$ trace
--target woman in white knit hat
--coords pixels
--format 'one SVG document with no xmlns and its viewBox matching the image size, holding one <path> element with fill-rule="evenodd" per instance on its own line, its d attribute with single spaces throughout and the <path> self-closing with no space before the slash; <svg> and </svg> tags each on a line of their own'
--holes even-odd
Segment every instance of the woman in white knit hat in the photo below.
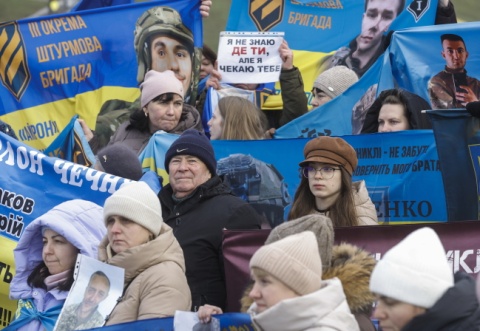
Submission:
<svg viewBox="0 0 480 331">
<path fill-rule="evenodd" d="M 317 240 L 312 231 L 304 231 L 263 246 L 253 255 L 250 261 L 250 268 L 254 285 L 248 296 L 254 301 L 249 310 L 256 329 L 266 331 L 274 330 L 293 331 L 358 331 L 359 327 L 349 308 L 340 280 L 336 278 L 322 281 L 322 262 L 318 248 Z M 217 307 L 207 305 L 201 307 L 198 313 L 199 319 L 205 323 L 209 321 L 212 314 L 218 314 L 223 312 Z"/>
<path fill-rule="evenodd" d="M 438 236 L 433 229 L 426 227 L 414 231 L 386 253 L 373 270 L 370 281 L 370 289 L 378 298 L 374 316 L 378 320 L 383 331 L 417 331 L 480 330 L 480 309 L 478 300 L 475 293 L 475 280 L 467 274 L 460 272 L 453 275 L 452 269 L 447 260 L 445 250 Z"/>
<path fill-rule="evenodd" d="M 182 249 L 174 236 L 171 228 L 163 222 L 159 199 L 145 182 L 134 182 L 123 186 L 115 192 L 105 201 L 104 210 L 104 221 L 107 228 L 107 235 L 102 241 L 99 248 L 99 260 L 125 269 L 125 282 L 123 295 L 110 315 L 105 325 L 109 325 L 145 319 L 173 316 L 176 310 L 190 310 L 191 304 L 191 296 L 185 274 L 185 263 Z"/>
</svg>

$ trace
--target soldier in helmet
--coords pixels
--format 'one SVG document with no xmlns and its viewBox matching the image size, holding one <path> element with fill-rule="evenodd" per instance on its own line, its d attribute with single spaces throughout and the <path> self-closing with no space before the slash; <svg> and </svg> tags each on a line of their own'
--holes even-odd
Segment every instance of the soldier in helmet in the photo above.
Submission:
<svg viewBox="0 0 480 331">
<path fill-rule="evenodd" d="M 188 104 L 195 101 L 198 80 L 196 76 L 201 62 L 201 49 L 194 47 L 194 38 L 190 29 L 183 24 L 180 14 L 172 7 L 159 6 L 148 9 L 137 20 L 134 33 L 134 45 L 138 63 L 137 80 L 139 84 L 143 82 L 146 73 L 150 70 L 162 72 L 168 70 L 173 71 L 177 79 L 181 81 L 183 85 L 185 103 L 181 116 L 199 118 L 197 110 Z M 95 134 L 86 126 L 85 122 L 81 123 L 93 152 L 95 153 L 108 144 L 112 136 L 120 125 L 129 120 L 130 116 L 140 109 L 140 99 L 132 103 L 121 100 L 109 100 L 102 107 L 98 115 Z M 200 9 L 202 16 L 208 16 L 211 1 L 203 0 Z"/>
<path fill-rule="evenodd" d="M 138 62 L 137 82 L 142 82 L 147 71 L 151 69 L 162 72 L 166 70 L 172 70 L 178 79 L 183 83 L 185 94 L 187 101 L 196 89 L 192 88 L 195 80 L 193 66 L 194 62 L 195 54 L 193 35 L 191 31 L 183 24 L 179 13 L 175 10 L 169 7 L 164 6 L 151 8 L 148 10 L 138 19 L 136 24 L 134 44 Z"/>
</svg>

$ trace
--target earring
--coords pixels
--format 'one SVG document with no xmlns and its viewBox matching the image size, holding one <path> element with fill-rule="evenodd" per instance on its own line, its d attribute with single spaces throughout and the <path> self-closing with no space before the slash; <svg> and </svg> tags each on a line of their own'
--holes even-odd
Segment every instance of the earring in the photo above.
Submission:
<svg viewBox="0 0 480 331">
<path fill-rule="evenodd" d="M 148 118 L 148 113 L 146 112 L 144 112 L 146 118 L 147 116 Z"/>
</svg>

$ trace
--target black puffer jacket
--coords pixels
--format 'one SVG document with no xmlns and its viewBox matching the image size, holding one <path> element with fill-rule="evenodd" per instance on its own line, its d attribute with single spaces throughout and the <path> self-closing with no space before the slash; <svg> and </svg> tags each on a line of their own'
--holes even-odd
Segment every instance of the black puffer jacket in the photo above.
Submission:
<svg viewBox="0 0 480 331">
<path fill-rule="evenodd" d="M 192 309 L 196 310 L 200 306 L 206 304 L 214 305 L 225 309 L 226 303 L 226 292 L 222 249 L 223 229 L 260 229 L 262 218 L 248 203 L 232 194 L 230 189 L 222 181 L 219 176 L 214 176 L 206 182 L 198 187 L 190 197 L 176 204 L 172 197 L 173 191 L 170 184 L 166 185 L 159 194 L 164 222 L 173 228 L 174 234 L 183 250 L 185 259 L 187 280 L 192 294 Z"/>
<path fill-rule="evenodd" d="M 476 296 L 476 284 L 474 279 L 468 274 L 458 271 L 455 275 L 455 285 L 448 290 L 426 313 L 418 316 L 411 320 L 401 331 L 455 331 L 480 330 L 480 308 L 478 300 Z"/>
<path fill-rule="evenodd" d="M 420 111 L 424 110 L 431 109 L 430 105 L 426 100 L 419 96 L 403 89 L 390 89 L 382 92 L 379 96 L 368 110 L 366 115 L 361 133 L 371 133 L 378 132 L 378 119 L 381 107 L 383 102 L 388 96 L 393 95 L 397 96 L 406 103 L 410 125 L 410 129 L 431 129 L 432 127 L 430 120 L 427 114 Z"/>
</svg>

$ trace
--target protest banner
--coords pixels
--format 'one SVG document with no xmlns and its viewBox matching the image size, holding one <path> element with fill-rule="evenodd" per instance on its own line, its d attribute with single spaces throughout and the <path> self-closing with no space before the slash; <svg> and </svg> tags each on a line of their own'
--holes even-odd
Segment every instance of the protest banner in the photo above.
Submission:
<svg viewBox="0 0 480 331">
<path fill-rule="evenodd" d="M 388 69 L 382 70 L 381 79 L 386 75 L 391 75 L 400 88 L 406 89 L 422 97 L 431 103 L 432 90 L 429 94 L 429 83 L 433 77 L 444 71 L 448 65 L 446 55 L 443 51 L 441 36 L 445 34 L 455 35 L 463 39 L 462 47 L 466 53 L 466 58 L 460 61 L 456 70 L 465 69 L 468 80 L 468 85 L 476 95 L 476 99 L 480 97 L 479 81 L 480 77 L 480 45 L 476 42 L 480 27 L 480 22 L 472 22 L 452 25 L 450 24 L 420 27 L 393 32 L 391 43 L 386 52 L 388 59 L 384 64 Z M 444 82 L 446 87 L 444 91 L 446 97 L 452 98 L 456 92 L 452 89 L 455 84 L 451 76 L 449 81 Z M 463 108 L 466 106 L 457 104 L 453 106 L 445 103 L 445 107 L 437 107 L 437 101 L 432 104 L 433 109 Z M 422 45 L 420 52 L 414 45 Z M 383 84 L 380 84 L 379 89 L 383 89 Z"/>
<path fill-rule="evenodd" d="M 176 324 L 174 324 L 174 319 L 176 319 L 175 323 L 180 323 L 180 327 L 179 330 L 186 330 L 178 318 L 192 319 L 191 314 L 197 314 L 190 312 L 184 312 L 184 314 L 179 314 L 179 316 L 162 318 L 148 319 L 114 325 L 106 326 L 101 328 L 89 329 L 91 331 L 114 331 L 133 330 L 135 329 L 147 331 L 172 331 L 177 330 Z M 235 313 L 223 313 L 225 314 L 213 315 L 212 318 L 212 322 L 208 324 L 197 324 L 194 329 L 190 329 L 188 330 L 221 331 L 225 330 L 234 331 L 255 331 L 249 314 Z"/>
<path fill-rule="evenodd" d="M 359 161 L 358 166 L 353 175 L 353 181 L 364 180 L 372 200 L 376 206 L 379 223 L 428 222 L 447 221 L 444 190 L 433 132 L 429 130 L 414 130 L 399 132 L 344 136 L 342 137 L 355 148 Z M 236 177 L 235 186 L 241 189 L 241 195 L 266 213 L 271 213 L 277 215 L 272 224 L 277 224 L 285 219 L 291 205 L 285 202 L 291 202 L 300 181 L 299 164 L 303 159 L 303 148 L 309 139 L 279 139 L 255 141 L 235 141 L 217 140 L 211 141 L 218 161 L 217 171 L 228 176 Z M 165 185 L 168 181 L 163 158 L 175 135 L 155 134 L 141 157 L 143 165 L 163 177 Z M 253 183 L 255 178 L 259 179 L 259 184 L 269 187 L 268 193 L 255 193 L 256 187 Z M 271 194 L 276 197 L 270 200 Z M 283 211 L 279 216 L 278 209 Z"/>
<path fill-rule="evenodd" d="M 285 32 L 285 38 L 294 53 L 294 65 L 300 69 L 303 79 L 305 92 L 310 100 L 313 83 L 318 75 L 333 64 L 343 64 L 357 46 L 358 37 L 363 29 L 368 29 L 368 16 L 365 12 L 365 3 L 353 0 L 324 2 L 312 1 L 280 1 L 272 3 L 267 1 L 246 2 L 239 0 L 233 0 L 226 31 L 278 31 Z M 359 70 L 360 80 L 343 95 L 309 113 L 285 125 L 277 131 L 275 138 L 314 137 L 308 133 L 313 129 L 317 130 L 315 135 L 347 135 L 352 133 L 353 112 L 366 110 L 366 101 L 374 99 L 381 88 L 377 91 L 383 60 L 382 51 L 388 32 L 410 27 L 430 25 L 434 23 L 438 3 L 434 0 L 408 3 L 397 9 L 397 2 L 391 2 L 393 22 L 385 27 L 385 32 L 379 39 L 371 42 L 376 44 L 378 58 Z M 282 109 L 281 95 L 277 93 L 269 97 L 264 105 L 264 109 Z M 389 88 L 393 86 L 393 81 L 389 80 Z M 276 90 L 282 90 L 277 82 Z M 351 26 L 357 26 L 358 30 L 352 29 Z M 412 51 L 419 48 L 413 46 Z M 388 88 L 383 84 L 382 89 Z M 367 90 L 369 95 L 364 96 Z"/>
<path fill-rule="evenodd" d="M 386 225 L 378 226 L 366 226 L 343 228 L 335 228 L 335 244 L 346 242 L 357 246 L 373 254 L 378 261 L 383 254 L 414 230 L 426 226 L 433 228 L 439 236 L 446 251 L 446 257 L 450 264 L 453 272 L 462 271 L 474 275 L 480 271 L 480 246 L 478 239 L 480 232 L 480 223 L 475 221 L 465 222 L 397 225 L 393 226 Z M 240 311 L 240 300 L 247 285 L 250 281 L 249 260 L 256 250 L 263 245 L 269 234 L 270 230 L 224 230 L 223 251 L 225 264 L 227 295 L 227 311 Z"/>
<path fill-rule="evenodd" d="M 0 50 L 0 118 L 10 124 L 21 141 L 36 149 L 43 150 L 54 140 L 75 114 L 84 119 L 90 128 L 95 129 L 97 116 L 102 109 L 102 116 L 116 116 L 114 112 L 126 108 L 139 97 L 139 85 L 146 69 L 150 69 L 149 55 L 143 44 L 143 36 L 154 32 L 148 24 L 161 20 L 183 26 L 181 35 L 183 43 L 187 44 L 188 52 L 185 56 L 185 70 L 182 75 L 187 97 L 195 101 L 198 71 L 202 44 L 202 24 L 199 8 L 200 2 L 187 0 L 163 0 L 145 2 L 25 19 L 0 24 L 0 33 L 4 46 Z M 147 11 L 151 8 L 157 8 L 154 13 Z M 136 30 L 136 22 L 143 17 Z"/>
<path fill-rule="evenodd" d="M 0 186 L 0 249 L 2 253 L 0 259 L 0 311 L 0 328 L 6 326 L 13 318 L 16 308 L 16 302 L 8 299 L 10 282 L 15 274 L 15 265 L 13 255 L 13 251 L 18 240 L 29 223 L 55 206 L 67 200 L 74 199 L 84 199 L 102 205 L 107 197 L 129 180 L 104 173 L 87 167 L 54 157 L 50 157 L 0 132 L 0 171 L 2 175 L 2 180 Z"/>
<path fill-rule="evenodd" d="M 279 48 L 282 42 L 284 33 L 278 32 L 232 32 L 222 31 L 220 35 L 217 60 L 218 64 L 218 70 L 221 74 L 223 83 L 234 83 L 255 84 L 273 82 L 278 81 L 282 65 L 282 60 L 279 55 Z"/>
</svg>

